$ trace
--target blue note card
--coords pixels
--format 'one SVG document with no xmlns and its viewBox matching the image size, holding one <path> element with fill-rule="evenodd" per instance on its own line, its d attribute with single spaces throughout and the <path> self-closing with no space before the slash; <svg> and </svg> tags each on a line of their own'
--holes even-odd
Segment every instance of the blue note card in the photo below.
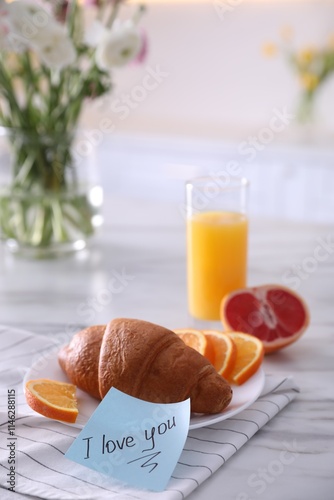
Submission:
<svg viewBox="0 0 334 500">
<path fill-rule="evenodd" d="M 115 478 L 135 487 L 159 491 L 164 490 L 172 474 L 184 446 L 188 434 L 190 417 L 190 399 L 179 403 L 169 404 L 160 404 L 150 403 L 130 396 L 112 387 L 64 456 L 68 459 Z"/>
</svg>

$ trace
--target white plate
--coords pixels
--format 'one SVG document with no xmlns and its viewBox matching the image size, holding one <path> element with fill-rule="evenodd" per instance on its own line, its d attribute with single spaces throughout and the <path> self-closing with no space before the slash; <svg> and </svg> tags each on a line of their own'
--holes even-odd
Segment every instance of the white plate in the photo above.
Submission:
<svg viewBox="0 0 334 500">
<path fill-rule="evenodd" d="M 233 395 L 232 400 L 228 407 L 222 412 L 218 414 L 208 415 L 202 415 L 192 414 L 190 421 L 190 430 L 213 424 L 229 418 L 241 412 L 251 405 L 258 398 L 262 391 L 265 380 L 265 373 L 261 367 L 250 379 L 240 386 L 232 385 Z"/>
<path fill-rule="evenodd" d="M 233 395 L 231 403 L 222 413 L 210 415 L 192 414 L 190 421 L 190 430 L 213 424 L 229 418 L 241 412 L 253 403 L 259 396 L 263 388 L 265 380 L 265 373 L 261 367 L 247 382 L 240 386 L 232 385 Z M 27 380 L 42 378 L 54 380 L 68 382 L 66 375 L 62 372 L 57 359 L 57 353 L 54 352 L 47 357 L 43 356 L 35 362 L 25 376 L 24 381 L 24 386 Z M 65 424 L 82 429 L 100 402 L 78 388 L 77 395 L 79 414 L 75 424 Z"/>
</svg>

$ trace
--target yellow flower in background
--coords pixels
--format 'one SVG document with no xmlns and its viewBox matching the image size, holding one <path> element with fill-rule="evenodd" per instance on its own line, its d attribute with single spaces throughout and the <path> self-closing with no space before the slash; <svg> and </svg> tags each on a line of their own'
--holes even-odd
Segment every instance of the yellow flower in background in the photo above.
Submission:
<svg viewBox="0 0 334 500">
<path fill-rule="evenodd" d="M 328 38 L 328 45 L 329 49 L 330 49 L 334 50 L 334 33 L 332 33 Z"/>
<path fill-rule="evenodd" d="M 303 88 L 308 91 L 314 91 L 318 86 L 320 82 L 320 81 L 319 77 L 315 74 L 310 72 L 305 72 L 300 75 L 300 81 Z"/>
<path fill-rule="evenodd" d="M 325 81 L 334 75 L 334 32 L 332 32 L 325 43 L 322 47 L 317 47 L 310 45 L 306 45 L 298 49 L 292 46 L 293 31 L 290 26 L 285 26 L 281 28 L 280 34 L 281 42 L 276 45 L 272 42 L 262 45 L 262 54 L 270 58 L 281 53 L 294 72 L 298 80 L 300 87 L 300 100 L 297 115 L 300 121 L 306 121 L 311 119 L 314 112 L 315 101 L 321 87 Z"/>
<path fill-rule="evenodd" d="M 289 42 L 292 40 L 294 32 L 291 26 L 287 25 L 285 26 L 283 26 L 280 31 L 280 35 L 283 41 L 288 42 Z"/>
<path fill-rule="evenodd" d="M 277 55 L 278 51 L 277 47 L 274 43 L 270 42 L 266 42 L 262 47 L 262 53 L 267 57 L 273 57 Z"/>
<path fill-rule="evenodd" d="M 298 63 L 302 66 L 307 66 L 313 62 L 317 54 L 317 52 L 315 48 L 311 47 L 307 47 L 301 50 L 300 50 L 298 54 L 297 55 L 297 59 Z"/>
</svg>

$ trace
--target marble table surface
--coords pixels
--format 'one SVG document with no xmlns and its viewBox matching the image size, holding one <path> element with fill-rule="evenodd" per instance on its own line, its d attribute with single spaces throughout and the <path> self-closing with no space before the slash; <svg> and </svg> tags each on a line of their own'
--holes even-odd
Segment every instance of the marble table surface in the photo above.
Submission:
<svg viewBox="0 0 334 500">
<path fill-rule="evenodd" d="M 307 301 L 311 312 L 311 324 L 304 336 L 296 344 L 265 358 L 264 369 L 272 373 L 292 374 L 301 388 L 301 394 L 257 434 L 217 472 L 188 497 L 192 500 L 251 500 L 255 499 L 332 500 L 334 493 L 334 312 L 334 226 L 313 223 L 254 218 L 251 220 L 249 254 L 249 285 L 279 283 L 294 287 Z M 52 335 L 64 329 L 68 331 L 75 330 L 76 325 L 102 323 L 118 316 L 141 318 L 173 328 L 189 326 L 192 322 L 186 311 L 185 234 L 184 222 L 176 205 L 158 200 L 144 201 L 113 197 L 105 205 L 105 223 L 88 251 L 61 259 L 36 261 L 13 257 L 4 247 L 0 247 L 0 324 L 17 325 L 36 332 Z M 291 451 L 289 464 L 280 462 L 284 450 Z"/>
</svg>

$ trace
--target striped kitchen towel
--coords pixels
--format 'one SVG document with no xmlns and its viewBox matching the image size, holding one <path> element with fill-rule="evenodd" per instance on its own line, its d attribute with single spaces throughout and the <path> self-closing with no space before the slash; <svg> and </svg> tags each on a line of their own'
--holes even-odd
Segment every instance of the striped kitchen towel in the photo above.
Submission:
<svg viewBox="0 0 334 500">
<path fill-rule="evenodd" d="M 184 448 L 176 467 L 165 491 L 159 493 L 135 489 L 66 459 L 64 455 L 78 434 L 79 429 L 43 417 L 34 412 L 27 406 L 23 392 L 23 381 L 25 374 L 36 361 L 40 359 L 46 363 L 50 356 L 57 352 L 60 345 L 69 340 L 64 333 L 56 334 L 51 337 L 3 326 L 0 330 L 0 353 L 1 357 L 0 382 L 0 498 L 7 500 L 26 498 L 65 500 L 79 499 L 84 500 L 129 500 L 134 499 L 153 500 L 182 500 L 219 468 L 260 429 L 290 402 L 294 399 L 299 391 L 292 378 L 266 375 L 265 386 L 259 398 L 249 407 L 233 417 L 215 424 L 190 431 Z M 10 457 L 8 412 L 10 397 L 15 392 L 15 421 L 13 429 L 15 440 L 15 474 L 12 478 L 15 489 L 15 494 L 8 490 L 11 483 Z"/>
</svg>

